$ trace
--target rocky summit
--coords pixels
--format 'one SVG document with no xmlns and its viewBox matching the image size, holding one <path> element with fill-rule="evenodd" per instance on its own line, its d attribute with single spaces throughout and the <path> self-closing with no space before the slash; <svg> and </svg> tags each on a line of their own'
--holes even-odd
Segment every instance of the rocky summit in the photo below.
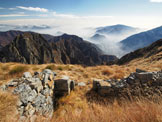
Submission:
<svg viewBox="0 0 162 122">
<path fill-rule="evenodd" d="M 113 79 L 102 81 L 104 80 L 94 80 L 93 83 L 93 90 L 94 90 L 102 96 L 106 96 L 110 98 L 119 98 L 128 97 L 126 98 L 140 97 L 142 96 L 150 99 L 157 96 L 161 96 L 162 92 L 162 73 L 161 71 L 157 72 L 148 72 L 138 69 L 137 68 L 136 72 L 132 73 L 126 78 L 119 80 L 111 80 Z"/>
<path fill-rule="evenodd" d="M 108 60 L 103 60 L 106 58 L 102 58 L 102 51 L 95 45 L 86 41 L 85 41 L 81 38 L 74 35 L 70 35 L 64 34 L 64 35 L 56 37 L 51 40 L 50 40 L 53 50 L 55 57 L 55 59 L 54 59 L 56 63 L 73 64 L 93 65 L 98 65 L 103 64 L 103 62 L 109 63 L 107 62 L 112 61 L 114 61 L 114 59 L 117 59 L 115 55 L 113 59 L 112 56 L 111 56 L 107 55 L 107 59 L 110 59 Z M 105 55 L 104 57 L 106 57 Z"/>
<path fill-rule="evenodd" d="M 54 56 L 53 58 L 52 50 L 49 44 L 40 34 L 32 33 L 25 33 L 25 34 L 17 36 L 12 42 L 1 50 L 0 55 L 0 61 L 5 62 L 18 62 L 30 64 L 40 64 L 53 62 Z"/>
</svg>

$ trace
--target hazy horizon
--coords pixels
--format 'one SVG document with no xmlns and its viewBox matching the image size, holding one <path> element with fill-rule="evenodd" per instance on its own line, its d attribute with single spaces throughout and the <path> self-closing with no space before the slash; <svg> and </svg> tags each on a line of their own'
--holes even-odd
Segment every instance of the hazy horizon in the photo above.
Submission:
<svg viewBox="0 0 162 122">
<path fill-rule="evenodd" d="M 122 24 L 139 28 L 145 29 L 149 29 L 157 27 L 162 25 L 162 18 L 161 14 L 162 8 L 162 0 L 108 0 L 110 1 L 104 0 L 100 1 L 96 0 L 66 0 L 57 1 L 57 0 L 13 0 L 15 1 L 7 0 L 0 0 L 1 3 L 0 8 L 0 24 L 6 25 L 3 29 L 0 25 L 0 30 L 4 30 L 4 28 L 9 31 L 9 26 L 43 26 L 41 25 L 49 26 L 50 28 L 43 30 L 43 29 L 39 32 L 54 34 L 52 31 L 67 33 L 72 34 L 83 35 L 82 29 L 92 28 L 111 25 Z M 21 28 L 17 29 L 21 31 Z"/>
<path fill-rule="evenodd" d="M 0 31 L 14 30 L 31 31 L 47 34 L 55 35 L 60 35 L 64 33 L 75 35 L 79 36 L 87 40 L 97 44 L 104 50 L 106 54 L 113 54 L 119 56 L 119 57 L 126 53 L 120 49 L 118 42 L 130 36 L 132 34 L 120 35 L 112 37 L 110 36 L 103 40 L 99 42 L 94 42 L 88 38 L 92 37 L 95 33 L 97 27 L 101 27 L 115 25 L 120 24 L 130 26 L 135 28 L 139 28 L 141 31 L 138 32 L 147 30 L 158 27 L 162 25 L 162 18 L 161 14 L 162 8 L 162 0 L 101 0 L 103 1 L 95 0 L 60 0 L 62 1 L 54 0 L 15 0 L 13 1 L 9 0 L 0 0 L 1 3 L 0 8 Z"/>
</svg>

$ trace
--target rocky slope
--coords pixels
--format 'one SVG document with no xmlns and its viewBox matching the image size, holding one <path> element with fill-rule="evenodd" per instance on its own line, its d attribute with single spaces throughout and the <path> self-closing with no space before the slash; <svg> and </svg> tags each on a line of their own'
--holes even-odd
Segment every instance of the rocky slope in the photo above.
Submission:
<svg viewBox="0 0 162 122">
<path fill-rule="evenodd" d="M 118 60 L 118 64 L 125 64 L 135 59 L 140 58 L 149 58 L 149 57 L 157 55 L 155 60 L 159 60 L 162 59 L 162 54 L 161 56 L 162 48 L 162 39 L 161 39 L 157 41 L 151 44 L 151 45 L 144 48 L 139 49 L 124 56 L 120 59 Z"/>
<path fill-rule="evenodd" d="M 106 61 L 106 63 L 115 59 L 118 59 L 114 56 L 110 56 L 110 58 L 107 54 L 107 59 L 109 60 L 104 60 L 100 57 L 102 57 L 102 51 L 93 44 L 83 40 L 82 38 L 73 35 L 69 35 L 65 34 L 64 35 L 56 37 L 55 37 L 51 40 L 50 40 L 53 50 L 53 52 L 55 56 L 55 62 L 59 63 L 70 64 L 80 64 L 91 65 L 104 64 L 102 63 Z M 113 57 L 115 58 L 112 58 Z"/>
<path fill-rule="evenodd" d="M 82 38 L 72 35 L 63 34 L 62 36 L 54 37 L 48 41 L 45 40 L 41 34 L 26 32 L 26 33 L 19 35 L 8 45 L 2 49 L 1 48 L 0 57 L 0 61 L 5 62 L 18 62 L 32 64 L 39 64 L 55 62 L 56 63 L 73 64 L 94 65 L 106 64 L 117 59 L 115 56 L 111 56 L 105 55 L 103 56 L 107 58 L 103 58 L 102 53 L 102 51 L 96 47 L 97 46 L 93 44 L 83 40 Z M 47 35 L 46 39 L 49 36 Z"/>
<path fill-rule="evenodd" d="M 50 46 L 46 40 L 39 34 L 33 33 L 24 33 L 23 35 L 19 35 L 8 45 L 1 50 L 0 55 L 0 61 L 5 62 L 18 62 L 32 64 L 40 64 L 53 62 L 53 58 L 52 50 Z"/>
<path fill-rule="evenodd" d="M 133 51 L 137 49 L 142 48 L 149 45 L 154 42 L 162 38 L 162 26 L 157 28 L 156 28 L 148 31 L 133 35 L 121 41 L 122 46 L 123 44 L 123 49 L 127 51 Z"/>
</svg>

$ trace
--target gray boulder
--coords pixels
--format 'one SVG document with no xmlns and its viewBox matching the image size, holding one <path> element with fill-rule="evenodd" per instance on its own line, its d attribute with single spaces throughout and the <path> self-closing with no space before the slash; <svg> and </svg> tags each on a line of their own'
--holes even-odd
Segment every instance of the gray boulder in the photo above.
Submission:
<svg viewBox="0 0 162 122">
<path fill-rule="evenodd" d="M 24 72 L 23 75 L 24 78 L 32 78 L 32 76 L 30 72 Z"/>
</svg>

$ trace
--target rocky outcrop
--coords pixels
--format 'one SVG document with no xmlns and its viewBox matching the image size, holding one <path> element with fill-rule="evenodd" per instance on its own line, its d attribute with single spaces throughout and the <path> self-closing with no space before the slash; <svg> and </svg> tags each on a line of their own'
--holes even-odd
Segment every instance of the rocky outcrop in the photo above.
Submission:
<svg viewBox="0 0 162 122">
<path fill-rule="evenodd" d="M 146 72 L 142 70 L 137 70 L 135 73 L 131 73 L 129 77 L 119 80 L 105 80 L 107 81 L 99 80 L 94 80 L 93 83 L 93 90 L 94 90 L 99 94 L 102 96 L 104 96 L 114 98 L 121 98 L 126 97 L 128 98 L 139 97 L 143 96 L 142 97 L 150 98 L 150 99 L 157 96 L 161 96 L 162 92 L 162 72 Z"/>
<path fill-rule="evenodd" d="M 144 48 L 139 49 L 133 52 L 129 53 L 118 60 L 118 64 L 123 65 L 121 64 L 125 64 L 135 59 L 143 57 L 141 58 L 148 58 L 161 52 L 162 52 L 162 39 L 160 40 L 159 40 L 155 42 L 149 46 L 148 46 Z M 158 60 L 162 59 L 162 56 L 159 56 L 157 60 Z"/>
<path fill-rule="evenodd" d="M 31 75 L 30 72 L 28 72 L 24 73 L 22 78 L 15 79 L 11 81 L 6 85 L 5 85 L 7 90 L 8 89 L 12 87 L 14 88 L 12 92 L 20 97 L 19 98 L 17 105 L 20 116 L 32 117 L 35 114 L 44 115 L 42 116 L 52 117 L 53 111 L 53 91 L 52 87 L 48 85 L 48 82 L 52 81 L 54 79 L 55 75 L 55 73 L 50 70 L 47 69 L 40 73 L 36 72 L 34 76 Z M 52 77 L 53 79 L 50 78 Z"/>
<path fill-rule="evenodd" d="M 1 50 L 0 55 L 0 61 L 3 62 L 18 62 L 30 64 L 38 64 L 49 63 L 54 62 L 54 57 L 52 51 L 52 49 L 48 42 L 39 34 L 33 33 L 24 33 L 24 34 L 17 36 L 12 42 Z"/>
<path fill-rule="evenodd" d="M 118 58 L 116 56 L 112 55 L 101 55 L 100 57 L 102 61 L 102 64 L 109 65 L 113 64 L 118 61 Z"/>
<path fill-rule="evenodd" d="M 0 90 L 11 92 L 10 91 L 15 95 L 18 95 L 19 99 L 18 98 L 17 106 L 18 112 L 20 116 L 20 119 L 24 117 L 30 119 L 31 119 L 36 115 L 40 115 L 44 116 L 48 119 L 50 119 L 52 116 L 55 109 L 56 100 L 58 100 L 61 96 L 70 94 L 71 90 L 74 90 L 75 84 L 75 82 L 71 80 L 66 76 L 64 76 L 64 78 L 56 80 L 55 79 L 56 73 L 48 69 L 46 69 L 42 71 L 44 72 L 35 72 L 33 76 L 32 76 L 30 72 L 25 72 L 21 78 L 16 79 L 12 80 L 6 84 L 0 87 Z M 52 82 L 52 86 L 51 84 L 50 82 Z"/>
<path fill-rule="evenodd" d="M 101 60 L 103 59 L 101 55 L 102 55 L 102 51 L 95 45 L 86 41 L 85 41 L 81 38 L 73 35 L 69 35 L 65 34 L 64 35 L 56 37 L 51 40 L 50 40 L 53 50 L 53 52 L 56 58 L 55 57 L 55 62 L 58 63 L 71 64 L 75 64 L 92 65 L 98 65 L 103 64 L 104 61 L 109 62 L 109 60 Z M 111 61 L 112 57 L 112 56 L 109 57 L 109 55 L 107 55 L 107 59 L 110 59 Z"/>
</svg>

